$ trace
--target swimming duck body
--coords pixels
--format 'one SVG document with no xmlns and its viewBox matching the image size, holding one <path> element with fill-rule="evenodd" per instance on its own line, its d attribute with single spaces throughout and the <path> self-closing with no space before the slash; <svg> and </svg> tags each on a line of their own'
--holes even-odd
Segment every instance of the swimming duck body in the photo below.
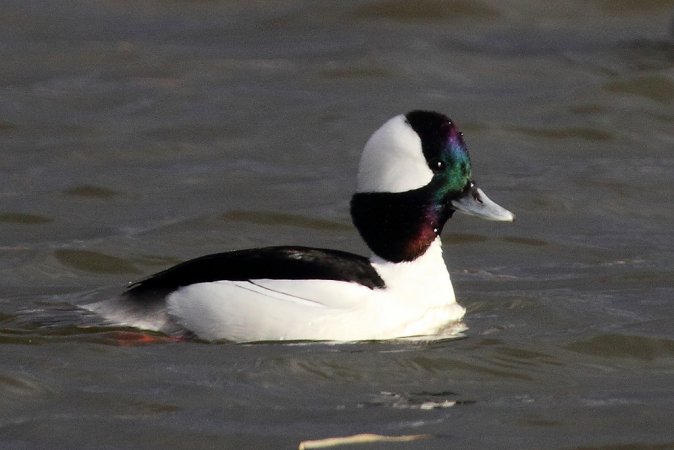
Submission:
<svg viewBox="0 0 674 450">
<path fill-rule="evenodd" d="M 373 254 L 370 258 L 335 250 L 290 246 L 242 250 L 205 256 L 182 263 L 133 284 L 116 300 L 91 305 L 91 309 L 118 323 L 171 333 L 189 331 L 204 339 L 242 342 L 284 340 L 321 340 L 344 341 L 384 339 L 431 335 L 459 320 L 466 312 L 456 301 L 449 274 L 443 258 L 440 235 L 447 220 L 458 211 L 492 220 L 512 221 L 515 216 L 490 200 L 473 182 L 469 155 L 461 134 L 445 115 L 427 111 L 414 111 L 392 118 L 376 131 L 365 145 L 359 166 L 357 190 L 351 201 L 351 213 L 354 224 Z"/>
</svg>

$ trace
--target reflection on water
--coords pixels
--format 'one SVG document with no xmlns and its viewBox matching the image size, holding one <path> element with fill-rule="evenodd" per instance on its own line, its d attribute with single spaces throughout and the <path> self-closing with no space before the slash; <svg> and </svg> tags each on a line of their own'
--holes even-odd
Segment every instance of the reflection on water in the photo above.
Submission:
<svg viewBox="0 0 674 450">
<path fill-rule="evenodd" d="M 63 191 L 64 194 L 72 196 L 81 197 L 85 197 L 105 199 L 115 197 L 122 194 L 113 190 L 107 188 L 91 185 L 81 185 L 74 187 L 70 188 Z"/>
<path fill-rule="evenodd" d="M 673 186 L 674 56 L 670 1 L 500 2 L 374 0 L 351 3 L 319 2 L 72 2 L 56 5 L 38 0 L 8 0 L 0 17 L 0 142 L 0 411 L 1 438 L 7 448 L 295 448 L 303 441 L 365 433 L 428 436 L 422 441 L 397 442 L 399 448 L 672 448 L 671 428 L 673 351 Z M 110 326 L 75 306 L 119 294 L 128 282 L 201 254 L 257 246 L 298 244 L 369 253 L 350 224 L 349 207 L 360 150 L 373 129 L 389 116 L 418 107 L 447 112 L 465 132 L 478 182 L 518 218 L 513 225 L 482 223 L 468 217 L 452 217 L 443 235 L 444 249 L 459 302 L 468 309 L 463 326 L 431 341 L 427 337 L 391 342 L 237 345 L 173 339 L 153 333 Z"/>
<path fill-rule="evenodd" d="M 28 224 L 40 224 L 49 223 L 53 221 L 53 219 L 48 217 L 36 214 L 16 213 L 8 212 L 0 214 L 0 222 L 8 223 L 21 224 L 25 225 Z"/>
<path fill-rule="evenodd" d="M 468 400 L 459 400 L 456 393 L 447 391 L 441 392 L 427 392 L 397 393 L 384 391 L 375 396 L 367 405 L 370 406 L 382 406 L 401 409 L 414 409 L 429 410 L 441 408 L 450 408 L 459 405 L 469 405 L 476 402 Z"/>
<path fill-rule="evenodd" d="M 275 226 L 290 226 L 305 229 L 314 229 L 328 231 L 332 230 L 344 232 L 346 230 L 350 230 L 352 226 L 320 219 L 291 214 L 274 212 L 260 212 L 240 210 L 234 210 L 221 215 L 221 219 L 227 221 L 239 221 L 257 224 Z"/>
<path fill-rule="evenodd" d="M 593 337 L 587 340 L 573 342 L 567 345 L 567 349 L 577 352 L 589 355 L 593 355 L 606 358 L 630 358 L 650 361 L 661 358 L 671 359 L 674 354 L 674 340 L 616 334 L 606 334 Z"/>
<path fill-rule="evenodd" d="M 674 81 L 662 76 L 643 76 L 627 80 L 616 81 L 609 83 L 605 87 L 607 91 L 614 93 L 633 95 L 644 97 L 666 105 L 674 102 Z M 674 53 L 670 56 L 674 57 Z"/>
<path fill-rule="evenodd" d="M 142 272 L 128 261 L 123 259 L 97 252 L 82 250 L 60 249 L 54 252 L 55 257 L 60 263 L 73 268 L 79 270 L 97 273 L 112 273 L 139 274 Z"/>
<path fill-rule="evenodd" d="M 351 18 L 365 20 L 380 20 L 384 19 L 405 22 L 414 22 L 419 21 L 423 22 L 450 21 L 465 19 L 475 20 L 486 19 L 496 19 L 501 15 L 497 9 L 477 3 L 463 0 L 453 0 L 446 2 L 435 0 L 422 0 L 414 4 L 400 0 L 381 0 L 368 3 L 354 9 L 351 14 Z"/>
</svg>

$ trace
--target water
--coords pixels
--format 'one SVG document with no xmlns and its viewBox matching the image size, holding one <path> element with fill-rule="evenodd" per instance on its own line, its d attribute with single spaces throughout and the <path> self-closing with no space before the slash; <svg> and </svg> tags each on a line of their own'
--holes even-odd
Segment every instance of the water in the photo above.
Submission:
<svg viewBox="0 0 674 450">
<path fill-rule="evenodd" d="M 671 33 L 671 1 L 499 2 L 374 1 L 363 2 L 7 1 L 0 17 L 0 339 L 0 448 L 296 448 L 302 440 L 366 433 L 428 436 L 423 440 L 352 448 L 674 449 L 674 257 L 674 155 L 674 50 Z M 367 252 L 350 225 L 348 210 L 359 152 L 370 133 L 390 116 L 416 108 L 435 109 L 449 114 L 465 132 L 477 179 L 490 197 L 518 215 L 513 225 L 487 223 L 468 217 L 453 217 L 444 232 L 445 250 L 459 300 L 468 310 L 464 338 L 431 343 L 407 342 L 295 345 L 185 342 L 139 345 L 122 330 L 102 326 L 70 305 L 118 293 L 127 282 L 200 254 L 252 246 L 299 244 Z"/>
</svg>

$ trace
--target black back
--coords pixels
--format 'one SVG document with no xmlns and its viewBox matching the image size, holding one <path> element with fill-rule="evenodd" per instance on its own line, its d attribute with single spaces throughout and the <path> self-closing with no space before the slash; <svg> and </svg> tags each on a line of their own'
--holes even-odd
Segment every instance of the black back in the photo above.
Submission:
<svg viewBox="0 0 674 450">
<path fill-rule="evenodd" d="M 241 250 L 204 256 L 184 262 L 130 285 L 124 294 L 127 298 L 150 299 L 161 298 L 180 288 L 191 284 L 224 280 L 241 281 L 256 279 L 287 279 L 291 280 L 314 279 L 354 282 L 372 289 L 385 287 L 385 284 L 367 258 L 338 250 L 320 249 L 296 246 L 283 246 Z"/>
</svg>

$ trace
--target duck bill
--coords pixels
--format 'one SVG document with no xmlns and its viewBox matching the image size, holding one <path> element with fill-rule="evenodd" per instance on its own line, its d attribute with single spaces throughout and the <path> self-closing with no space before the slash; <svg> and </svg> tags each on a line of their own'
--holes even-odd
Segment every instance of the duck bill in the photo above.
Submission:
<svg viewBox="0 0 674 450">
<path fill-rule="evenodd" d="M 451 204 L 454 209 L 465 214 L 476 216 L 485 219 L 495 221 L 506 221 L 510 222 L 514 221 L 514 216 L 511 212 L 489 199 L 481 189 L 471 183 L 470 188 L 466 190 L 464 194 L 460 197 L 451 201 Z"/>
</svg>

